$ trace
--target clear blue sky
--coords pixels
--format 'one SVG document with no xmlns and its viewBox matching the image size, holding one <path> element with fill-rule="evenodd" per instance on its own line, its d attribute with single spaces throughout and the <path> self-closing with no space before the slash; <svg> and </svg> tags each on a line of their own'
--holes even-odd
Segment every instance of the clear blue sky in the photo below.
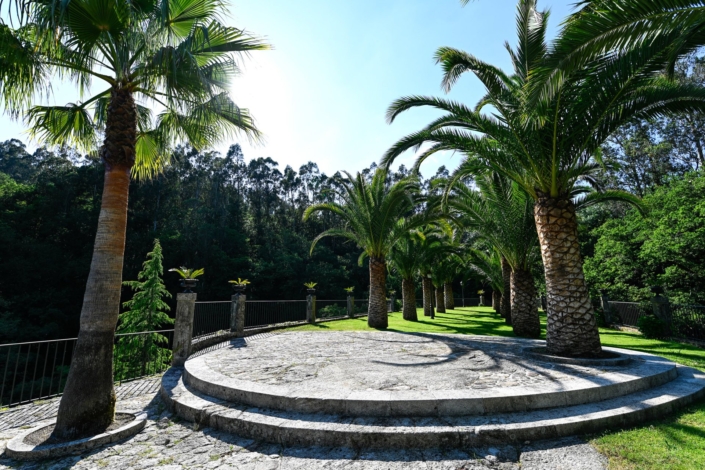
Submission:
<svg viewBox="0 0 705 470">
<path fill-rule="evenodd" d="M 477 0 L 463 8 L 458 0 L 231 0 L 231 15 L 226 22 L 264 37 L 274 46 L 275 50 L 255 53 L 244 62 L 244 75 L 236 79 L 231 95 L 240 106 L 250 108 L 266 137 L 265 145 L 251 147 L 244 138 L 242 144 L 247 159 L 268 155 L 278 161 L 282 169 L 288 164 L 296 168 L 310 160 L 318 163 L 322 171 L 331 174 L 338 170 L 358 171 L 381 157 L 385 150 L 399 138 L 418 129 L 438 115 L 432 110 L 415 110 L 403 115 L 392 125 L 385 124 L 385 110 L 394 99 L 407 94 L 444 95 L 440 88 L 441 71 L 432 58 L 438 46 L 450 46 L 462 49 L 505 69 L 509 68 L 508 56 L 503 46 L 505 41 L 515 42 L 515 0 Z M 483 92 L 481 85 L 468 74 L 450 94 L 450 98 L 474 104 Z M 555 33 L 560 22 L 572 9 L 573 0 L 543 0 L 538 7 L 551 9 L 551 34 Z M 22 122 L 13 122 L 6 116 L 1 116 L 0 139 L 19 138 L 28 141 Z M 430 161 L 421 169 L 427 175 L 443 164 L 454 169 L 460 158 L 445 154 Z M 59 85 L 55 89 L 55 104 L 62 104 L 79 99 L 71 86 Z M 397 161 L 408 164 L 414 160 L 412 154 Z"/>
</svg>

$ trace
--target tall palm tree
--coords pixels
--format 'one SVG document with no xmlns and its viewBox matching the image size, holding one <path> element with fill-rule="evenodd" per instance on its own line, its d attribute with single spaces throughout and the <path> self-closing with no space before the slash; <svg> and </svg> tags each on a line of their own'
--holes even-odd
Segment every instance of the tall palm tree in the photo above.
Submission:
<svg viewBox="0 0 705 470">
<path fill-rule="evenodd" d="M 113 343 L 115 327 L 118 319 L 130 178 L 153 176 L 167 161 L 167 150 L 174 142 L 185 141 L 198 148 L 209 147 L 223 138 L 240 132 L 256 138 L 259 134 L 248 111 L 239 108 L 227 97 L 231 79 L 238 71 L 234 53 L 265 49 L 266 45 L 235 28 L 222 25 L 218 20 L 225 12 L 222 2 L 211 0 L 115 1 L 89 0 L 29 0 L 22 2 L 23 14 L 16 26 L 0 25 L 0 96 L 5 110 L 16 116 L 26 113 L 26 119 L 34 136 L 48 144 L 70 144 L 90 152 L 100 145 L 99 155 L 105 166 L 105 180 L 94 250 L 81 313 L 79 333 L 54 433 L 57 437 L 68 438 L 102 432 L 113 421 L 115 404 L 113 385 Z M 54 76 L 65 77 L 77 85 L 82 97 L 96 86 L 101 91 L 82 101 L 60 106 L 32 106 L 33 100 L 47 91 Z"/>
<path fill-rule="evenodd" d="M 474 109 L 452 101 L 432 97 L 414 96 L 399 99 L 390 106 L 387 117 L 391 123 L 400 113 L 415 107 L 430 106 L 447 112 L 422 130 L 405 137 L 388 150 L 382 161 L 385 166 L 406 150 L 425 144 L 433 144 L 417 158 L 417 167 L 429 156 L 439 151 L 450 150 L 463 152 L 469 165 L 475 165 L 478 170 L 490 169 L 516 182 L 535 201 L 534 213 L 545 271 L 548 297 L 547 346 L 551 352 L 564 355 L 595 355 L 601 352 L 600 340 L 585 282 L 579 248 L 573 189 L 583 181 L 595 183 L 594 176 L 601 166 L 600 147 L 611 133 L 631 120 L 701 110 L 705 107 L 705 89 L 695 86 L 670 82 L 659 75 L 664 63 L 661 59 L 641 53 L 638 49 L 621 55 L 607 54 L 597 57 L 564 78 L 555 93 L 542 95 L 538 100 L 530 94 L 534 73 L 550 59 L 546 36 L 548 13 L 536 10 L 536 0 L 519 0 L 517 16 L 518 47 L 507 47 L 514 69 L 513 76 L 464 52 L 450 48 L 440 48 L 436 56 L 444 70 L 443 84 L 448 91 L 465 72 L 471 72 L 485 85 L 486 93 Z M 637 197 L 624 193 L 608 193 L 610 197 L 617 197 L 639 204 Z M 482 111 L 490 106 L 494 114 L 488 115 Z"/>
<path fill-rule="evenodd" d="M 356 176 L 346 173 L 348 179 L 341 182 L 342 192 L 338 195 L 341 202 L 320 203 L 309 206 L 304 213 L 304 220 L 308 220 L 316 212 L 330 212 L 338 216 L 346 226 L 339 228 L 331 228 L 318 235 L 312 242 L 311 252 L 322 238 L 330 236 L 339 236 L 349 239 L 364 250 L 359 259 L 361 264 L 365 256 L 369 258 L 370 289 L 369 296 L 368 325 L 373 328 L 386 329 L 388 325 L 386 293 L 387 258 L 393 246 L 410 231 L 433 220 L 427 213 L 413 213 L 418 205 L 423 202 L 417 177 L 406 178 L 392 184 L 387 183 L 387 169 L 378 168 L 369 182 L 360 172 Z"/>
<path fill-rule="evenodd" d="M 500 253 L 503 273 L 503 284 L 505 280 L 505 264 L 509 266 L 510 284 L 508 289 L 511 306 L 511 322 L 515 334 L 521 336 L 536 337 L 540 336 L 540 322 L 535 302 L 536 292 L 531 267 L 538 256 L 538 240 L 533 215 L 533 201 L 519 185 L 500 175 L 489 172 L 477 176 L 474 181 L 476 189 L 458 182 L 468 176 L 465 165 L 461 165 L 451 177 L 447 187 L 448 203 L 452 211 L 457 213 L 457 219 L 466 230 L 471 230 Z M 469 170 L 474 175 L 474 167 Z"/>
</svg>

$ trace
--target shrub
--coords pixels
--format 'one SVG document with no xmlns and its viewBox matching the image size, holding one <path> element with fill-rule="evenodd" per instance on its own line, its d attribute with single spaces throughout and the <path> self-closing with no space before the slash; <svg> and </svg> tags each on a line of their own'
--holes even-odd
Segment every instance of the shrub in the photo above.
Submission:
<svg viewBox="0 0 705 470">
<path fill-rule="evenodd" d="M 654 339 L 663 338 L 666 334 L 666 325 L 664 321 L 653 315 L 646 315 L 638 319 L 637 324 L 643 335 L 647 338 Z"/>
<path fill-rule="evenodd" d="M 332 317 L 343 316 L 347 315 L 347 308 L 342 306 L 334 305 L 329 305 L 322 308 L 317 312 L 319 317 L 322 318 Z"/>
</svg>

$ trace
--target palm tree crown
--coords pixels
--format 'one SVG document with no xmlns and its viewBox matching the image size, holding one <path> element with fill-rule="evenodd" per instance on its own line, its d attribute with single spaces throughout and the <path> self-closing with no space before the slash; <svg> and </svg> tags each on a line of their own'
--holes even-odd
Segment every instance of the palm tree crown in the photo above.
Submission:
<svg viewBox="0 0 705 470">
<path fill-rule="evenodd" d="M 5 109 L 16 115 L 27 110 L 27 120 L 35 137 L 49 144 L 71 144 L 87 151 L 97 149 L 101 137 L 107 140 L 100 155 L 114 164 L 136 165 L 133 171 L 137 176 L 146 177 L 159 170 L 170 144 L 186 140 L 197 148 L 206 148 L 239 131 L 256 138 L 259 134 L 247 110 L 238 108 L 228 96 L 231 80 L 239 72 L 234 54 L 268 47 L 240 30 L 220 23 L 225 6 L 218 0 L 144 0 L 136 2 L 120 0 L 107 4 L 100 0 L 46 1 L 30 0 L 25 3 L 25 19 L 18 28 L 0 25 L 0 94 Z M 60 106 L 32 106 L 32 102 L 49 88 L 53 76 L 66 77 L 76 84 L 83 96 L 95 88 L 99 91 L 81 101 Z M 135 120 L 137 128 L 129 138 L 135 142 L 136 154 L 115 147 L 114 142 L 125 138 L 120 128 L 111 131 L 111 113 Z M 132 106 L 129 96 L 134 96 L 136 103 Z"/>
</svg>

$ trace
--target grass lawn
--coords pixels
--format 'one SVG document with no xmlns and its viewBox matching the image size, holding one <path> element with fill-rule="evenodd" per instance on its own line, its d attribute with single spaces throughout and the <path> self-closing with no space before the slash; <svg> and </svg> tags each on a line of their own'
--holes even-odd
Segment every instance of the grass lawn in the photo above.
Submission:
<svg viewBox="0 0 705 470">
<path fill-rule="evenodd" d="M 611 469 L 667 470 L 672 469 L 705 469 L 705 402 L 700 402 L 667 419 L 649 423 L 637 428 L 611 431 L 591 438 L 590 442 L 601 452 L 609 457 Z M 388 331 L 448 333 L 507 336 L 513 336 L 512 328 L 489 307 L 451 309 L 446 314 L 437 314 L 435 320 L 423 316 L 423 311 L 419 309 L 419 322 L 404 321 L 400 312 L 390 314 Z M 600 329 L 602 345 L 638 350 L 659 355 L 679 363 L 705 371 L 705 349 L 675 342 L 646 339 L 639 334 L 608 329 Z M 368 327 L 366 317 L 297 327 L 290 330 L 303 331 L 352 331 L 373 330 Z M 545 315 L 541 320 L 545 336 Z"/>
</svg>

